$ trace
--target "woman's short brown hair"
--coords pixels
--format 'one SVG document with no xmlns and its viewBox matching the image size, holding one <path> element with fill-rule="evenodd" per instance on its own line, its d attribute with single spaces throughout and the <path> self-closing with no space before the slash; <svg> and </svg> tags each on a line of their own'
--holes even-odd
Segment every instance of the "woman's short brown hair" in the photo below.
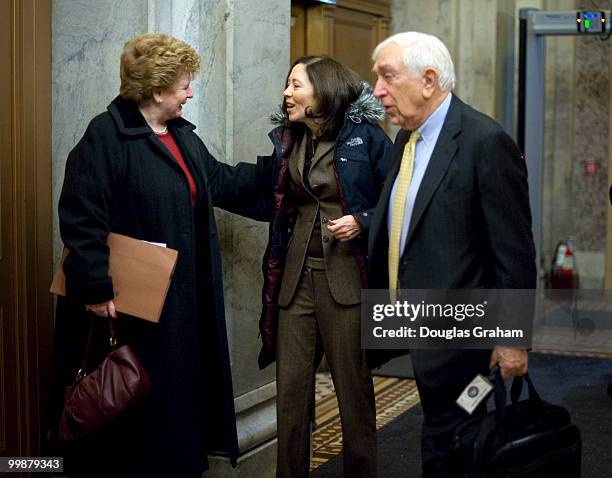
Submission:
<svg viewBox="0 0 612 478">
<path fill-rule="evenodd" d="M 144 34 L 129 40 L 125 45 L 121 56 L 120 73 L 121 81 L 120 94 L 124 99 L 133 101 L 139 104 L 152 97 L 153 93 L 173 87 L 181 74 L 186 73 L 193 75 L 197 74 L 200 66 L 200 58 L 197 52 L 185 42 L 166 34 Z"/>
<path fill-rule="evenodd" d="M 317 111 L 306 109 L 306 116 L 312 118 L 320 118 L 321 124 L 320 138 L 330 140 L 334 140 L 339 133 L 343 125 L 347 108 L 359 97 L 362 87 L 359 76 L 347 66 L 330 57 L 322 56 L 305 56 L 297 59 L 290 69 L 287 78 L 287 82 L 293 68 L 298 64 L 303 64 L 309 79 L 313 85 L 315 99 L 317 103 Z M 303 124 L 287 124 L 294 130 L 303 130 Z M 282 105 L 283 112 L 287 117 L 286 100 L 284 97 Z"/>
</svg>

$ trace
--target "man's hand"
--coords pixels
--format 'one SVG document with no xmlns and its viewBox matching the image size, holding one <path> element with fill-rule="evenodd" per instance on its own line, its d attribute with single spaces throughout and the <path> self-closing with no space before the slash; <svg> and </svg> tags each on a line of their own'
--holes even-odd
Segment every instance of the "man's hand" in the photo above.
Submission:
<svg viewBox="0 0 612 478">
<path fill-rule="evenodd" d="M 501 346 L 495 346 L 493 349 L 489 365 L 490 367 L 498 363 L 500 368 L 502 379 L 524 375 L 528 369 L 528 354 L 526 349 L 520 348 Z"/>
<path fill-rule="evenodd" d="M 115 306 L 112 300 L 99 304 L 91 304 L 85 305 L 86 310 L 90 311 L 97 315 L 101 317 L 111 317 L 115 319 L 117 318 Z"/>
<path fill-rule="evenodd" d="M 353 215 L 345 215 L 338 219 L 328 221 L 327 228 L 328 232 L 336 239 L 342 241 L 347 241 L 352 239 L 361 233 L 362 227 Z"/>
</svg>

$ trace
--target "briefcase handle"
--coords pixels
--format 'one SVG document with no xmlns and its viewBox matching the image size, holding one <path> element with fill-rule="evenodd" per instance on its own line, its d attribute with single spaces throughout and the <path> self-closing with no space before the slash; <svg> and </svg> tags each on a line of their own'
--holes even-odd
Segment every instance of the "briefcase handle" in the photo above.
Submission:
<svg viewBox="0 0 612 478">
<path fill-rule="evenodd" d="M 487 442 L 490 435 L 496 428 L 501 432 L 505 442 L 511 442 L 510 437 L 504 425 L 504 419 L 506 411 L 507 399 L 507 393 L 505 383 L 501 376 L 499 365 L 495 364 L 490 370 L 489 379 L 495 386 L 494 391 L 494 398 L 496 409 L 496 421 L 485 421 L 482 425 L 475 443 L 473 453 L 473 463 L 483 463 L 483 456 L 486 451 L 484 446 Z M 511 398 L 512 404 L 516 405 L 519 401 L 523 386 L 523 380 L 527 382 L 529 395 L 528 400 L 531 407 L 538 407 L 543 405 L 543 401 L 537 392 L 527 372 L 525 375 L 515 377 L 512 384 L 511 391 Z"/>
<path fill-rule="evenodd" d="M 505 383 L 501 376 L 500 366 L 496 364 L 490 368 L 489 380 L 495 385 L 494 392 L 494 398 L 498 422 L 501 426 L 505 414 L 507 402 L 507 392 Z M 536 390 L 531 379 L 527 372 L 525 375 L 514 377 L 511 388 L 511 403 L 515 405 L 518 403 L 523 387 L 523 381 L 527 382 L 528 390 L 528 400 L 532 406 L 539 406 L 543 404 L 543 401 Z"/>
<path fill-rule="evenodd" d="M 530 402 L 534 405 L 539 405 L 543 403 L 543 401 L 536 390 L 527 372 L 524 376 L 518 376 L 514 378 L 511 388 L 511 400 L 514 405 L 518 404 L 523 387 L 523 381 L 527 381 L 528 391 L 528 398 Z"/>
</svg>

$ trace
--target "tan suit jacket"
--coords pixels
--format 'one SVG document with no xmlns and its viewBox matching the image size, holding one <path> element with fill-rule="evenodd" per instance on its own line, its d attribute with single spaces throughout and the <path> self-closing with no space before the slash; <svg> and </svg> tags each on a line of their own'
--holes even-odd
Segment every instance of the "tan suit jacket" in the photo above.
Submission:
<svg viewBox="0 0 612 478">
<path fill-rule="evenodd" d="M 308 177 L 311 189 L 307 188 L 303 181 L 307 138 L 305 134 L 292 150 L 289 160 L 289 172 L 293 181 L 301 185 L 309 197 L 308 203 L 299 206 L 295 228 L 289 242 L 288 249 L 278 302 L 281 307 L 287 307 L 293 298 L 302 273 L 303 266 L 311 234 L 316 221 L 317 213 L 320 213 L 324 258 L 330 291 L 335 301 L 343 305 L 353 305 L 361 302 L 361 276 L 353 247 L 350 242 L 341 242 L 333 238 L 327 231 L 327 223 L 329 219 L 338 219 L 344 215 L 340 202 L 340 195 L 333 164 L 335 141 L 321 141 L 312 160 Z"/>
</svg>

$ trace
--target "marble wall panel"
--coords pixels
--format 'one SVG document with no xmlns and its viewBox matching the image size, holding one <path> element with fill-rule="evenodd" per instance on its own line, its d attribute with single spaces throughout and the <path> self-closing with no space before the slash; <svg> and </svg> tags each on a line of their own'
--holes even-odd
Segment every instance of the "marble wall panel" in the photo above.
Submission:
<svg viewBox="0 0 612 478">
<path fill-rule="evenodd" d="M 456 40 L 457 11 L 460 3 L 456 0 L 391 0 L 390 5 L 391 20 L 390 25 L 390 35 L 406 31 L 419 31 L 437 36 L 446 45 L 454 60 L 458 51 Z"/>
<path fill-rule="evenodd" d="M 183 0 L 177 1 L 147 0 L 148 14 L 148 32 L 157 32 L 170 34 L 184 41 L 194 47 L 202 56 L 201 43 L 202 30 L 200 26 L 200 17 L 207 3 L 196 0 Z M 199 127 L 199 113 L 201 109 L 202 93 L 202 70 L 191 83 L 194 96 L 185 108 L 184 118 Z"/>
<path fill-rule="evenodd" d="M 258 155 L 270 155 L 273 147 L 267 135 L 273 126 L 269 120 L 269 115 L 281 101 L 281 94 L 289 65 L 290 2 L 279 0 L 256 3 L 245 0 L 237 0 L 227 21 L 232 29 L 232 67 L 227 79 L 227 107 L 232 115 L 232 134 L 228 137 L 227 162 L 234 164 L 240 161 L 254 162 Z M 257 358 L 260 347 L 258 321 L 261 310 L 261 263 L 267 240 L 268 224 L 240 218 L 230 214 L 220 214 L 220 221 L 225 225 L 222 236 L 224 268 L 226 276 L 226 310 L 230 319 L 232 329 L 230 335 L 235 394 L 237 396 L 274 379 L 274 366 L 269 367 L 261 373 L 258 369 Z"/>
<path fill-rule="evenodd" d="M 469 2 L 461 2 L 458 10 L 455 61 L 455 66 L 457 77 L 457 94 L 474 108 L 490 116 L 495 116 L 496 81 L 497 39 L 497 0 L 474 0 Z"/>
<path fill-rule="evenodd" d="M 129 38 L 147 31 L 148 6 L 146 0 L 132 0 L 128 2 L 117 0 L 100 0 L 96 2 L 85 0 L 54 0 L 52 23 L 52 125 L 53 182 L 52 187 L 55 212 L 63 180 L 65 163 L 68 154 L 83 134 L 88 123 L 94 116 L 103 111 L 119 91 L 119 58 L 123 45 Z M 54 255 L 57 260 L 61 254 L 62 246 L 59 238 L 57 214 L 54 214 Z"/>
<path fill-rule="evenodd" d="M 576 86 L 573 137 L 573 155 L 572 193 L 573 199 L 573 223 L 576 248 L 582 251 L 605 253 L 608 199 L 607 168 L 609 159 L 610 109 L 610 41 L 604 42 L 594 36 L 581 38 L 576 44 L 575 56 L 576 66 L 575 82 Z M 599 162 L 600 168 L 596 175 L 591 176 L 584 173 L 584 163 L 587 159 Z M 587 9 L 593 8 L 592 1 L 578 0 L 578 8 Z M 606 0 L 598 3 L 599 8 L 608 9 L 612 7 L 612 1 Z"/>
<path fill-rule="evenodd" d="M 546 38 L 545 93 L 544 152 L 542 220 L 542 265 L 544 269 L 549 270 L 559 241 L 569 239 L 572 235 L 572 211 L 571 186 L 573 147 L 573 135 L 567 133 L 573 129 L 575 89 L 575 49 L 577 37 L 565 37 L 551 36 Z M 541 8 L 550 11 L 572 10 L 576 8 L 576 0 L 549 0 L 541 4 Z"/>
<path fill-rule="evenodd" d="M 515 20 L 517 15 L 516 10 L 515 0 L 501 0 L 497 2 L 496 23 L 496 56 L 494 64 L 495 76 L 494 118 L 496 118 L 508 133 L 515 137 L 516 126 L 514 120 L 516 108 L 514 94 L 516 82 L 516 70 L 517 50 L 516 45 L 518 34 Z"/>
<path fill-rule="evenodd" d="M 576 37 L 549 37 L 546 43 L 546 76 L 545 93 L 546 97 L 545 108 L 543 193 L 542 214 L 542 256 L 545 267 L 549 267 L 558 241 L 567 239 L 572 235 L 571 220 L 572 207 L 571 190 L 571 182 L 573 147 L 573 135 L 567 133 L 573 129 L 574 92 L 574 53 Z"/>
<path fill-rule="evenodd" d="M 499 77 L 507 68 L 507 57 L 506 52 L 511 51 L 513 38 L 511 28 L 498 28 L 498 13 L 506 13 L 512 10 L 509 1 L 481 0 L 462 2 L 455 0 L 418 0 L 392 0 L 391 5 L 391 34 L 410 30 L 433 34 L 445 43 L 454 61 L 457 78 L 456 94 L 469 104 L 488 115 L 503 121 L 505 112 L 503 91 L 498 86 L 499 80 L 504 84 L 504 78 Z M 498 34 L 509 35 L 498 39 Z"/>
<path fill-rule="evenodd" d="M 199 52 L 201 56 L 201 68 L 197 93 L 200 98 L 198 114 L 198 133 L 202 138 L 210 151 L 217 159 L 231 163 L 231 157 L 227 156 L 228 143 L 232 142 L 232 131 L 231 127 L 233 114 L 227 107 L 229 101 L 227 92 L 228 84 L 228 77 L 231 73 L 232 68 L 231 42 L 233 32 L 231 27 L 232 15 L 230 10 L 232 2 L 207 0 L 200 2 L 200 13 L 198 21 L 199 29 Z"/>
</svg>

